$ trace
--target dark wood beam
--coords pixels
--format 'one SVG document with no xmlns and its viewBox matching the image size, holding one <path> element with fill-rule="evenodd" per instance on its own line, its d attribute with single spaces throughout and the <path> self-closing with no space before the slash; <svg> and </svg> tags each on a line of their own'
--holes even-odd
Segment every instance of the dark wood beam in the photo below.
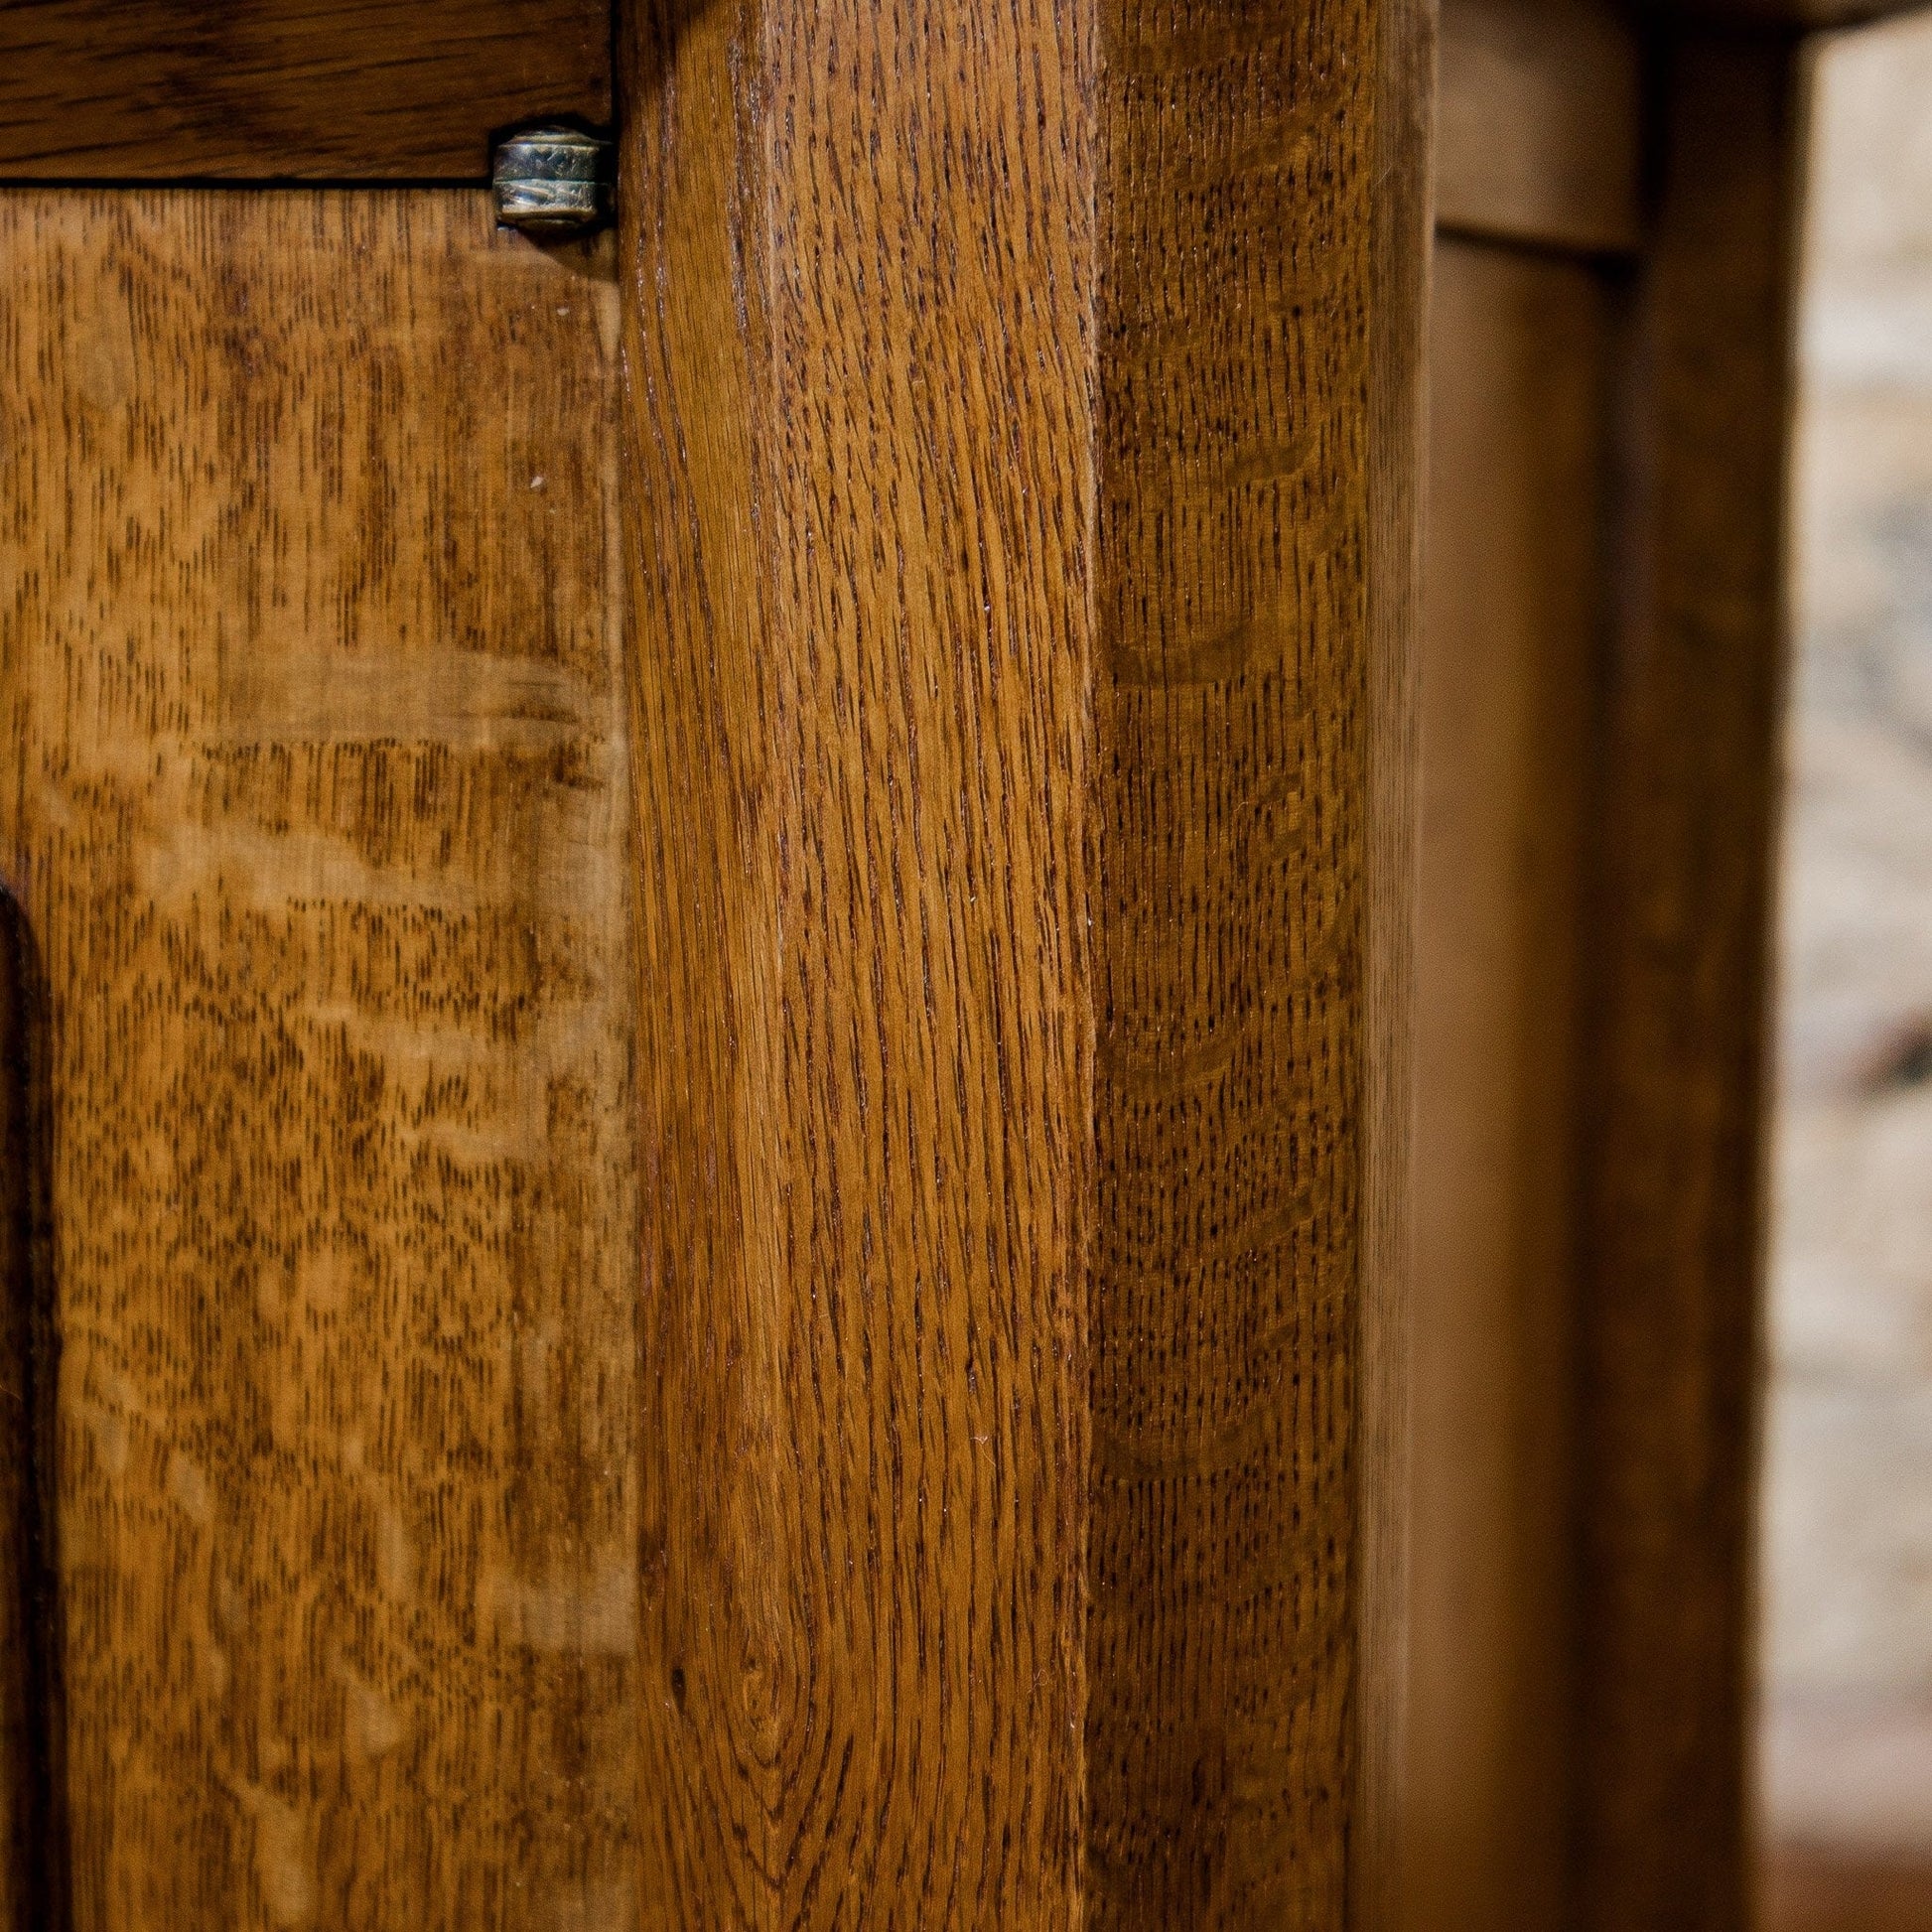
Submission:
<svg viewBox="0 0 1932 1932">
<path fill-rule="evenodd" d="M 491 133 L 507 124 L 568 115 L 599 125 L 610 118 L 611 0 L 252 0 L 214 6 L 189 0 L 12 0 L 0 8 L 0 181 L 482 180 L 487 173 Z"/>
</svg>

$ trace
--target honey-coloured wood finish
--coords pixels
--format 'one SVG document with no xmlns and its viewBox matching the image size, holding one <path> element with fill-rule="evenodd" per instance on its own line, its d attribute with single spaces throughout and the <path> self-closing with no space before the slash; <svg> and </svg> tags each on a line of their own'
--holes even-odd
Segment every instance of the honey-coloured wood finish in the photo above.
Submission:
<svg viewBox="0 0 1932 1932">
<path fill-rule="evenodd" d="M 77 1929 L 628 1926 L 639 1910 L 636 1771 L 636 1196 L 629 835 L 617 509 L 616 298 L 609 245 L 543 252 L 497 229 L 483 193 L 28 192 L 0 196 L 1 710 L 11 766 L 0 800 L 0 865 L 22 903 L 44 974 L 47 1202 L 59 1367 L 56 1485 L 73 1922 Z"/>
<path fill-rule="evenodd" d="M 1417 393 L 1426 218 L 1428 9 L 1392 0 L 1247 10 L 1121 0 L 666 4 L 626 51 L 621 210 L 638 786 L 645 1269 L 641 1435 L 643 1894 L 652 1924 L 1244 1927 L 1382 1923 L 1397 1613 L 1396 1391 L 1403 1243 Z"/>
<path fill-rule="evenodd" d="M 480 180 L 487 174 L 491 131 L 539 117 L 575 116 L 601 125 L 610 118 L 611 0 L 7 0 L 0 8 L 0 180 Z"/>
</svg>

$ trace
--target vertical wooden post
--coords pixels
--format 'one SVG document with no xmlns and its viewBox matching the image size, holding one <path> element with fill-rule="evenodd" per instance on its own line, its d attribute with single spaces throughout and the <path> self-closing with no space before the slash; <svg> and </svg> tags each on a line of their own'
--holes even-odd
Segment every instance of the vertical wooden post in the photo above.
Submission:
<svg viewBox="0 0 1932 1932">
<path fill-rule="evenodd" d="M 1660 201 L 1635 291 L 1619 621 L 1608 674 L 1594 977 L 1598 992 L 1586 1096 L 1580 1863 L 1578 1923 L 1600 1932 L 1740 1928 L 1749 1914 L 1747 1737 L 1752 1622 L 1765 1035 L 1785 590 L 1785 508 L 1796 218 L 1802 123 L 1797 43 L 1788 33 L 1672 26 L 1659 46 Z"/>
<path fill-rule="evenodd" d="M 658 2 L 626 29 L 622 213 L 645 1112 L 643 1893 L 652 1924 L 1244 1927 L 1380 1923 L 1398 1650 L 1399 1350 L 1411 858 L 1415 485 L 1432 10 L 1425 0 L 1325 0 L 1282 10 L 1125 0 Z"/>
</svg>

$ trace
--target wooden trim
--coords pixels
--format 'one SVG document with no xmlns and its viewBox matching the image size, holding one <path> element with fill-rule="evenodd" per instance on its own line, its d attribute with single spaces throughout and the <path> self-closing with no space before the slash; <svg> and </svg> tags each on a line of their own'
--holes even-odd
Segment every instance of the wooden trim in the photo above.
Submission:
<svg viewBox="0 0 1932 1932">
<path fill-rule="evenodd" d="M 487 174 L 491 131 L 538 117 L 570 116 L 600 125 L 610 119 L 611 0 L 257 0 L 214 6 L 188 0 L 12 0 L 0 8 L 0 181 L 483 180 Z"/>
<path fill-rule="evenodd" d="M 1630 255 L 1642 249 L 1645 229 L 1643 50 L 1646 31 L 1669 33 L 1673 23 L 1702 19 L 1739 31 L 1784 33 L 1861 24 L 1922 10 L 1926 0 L 1886 5 L 1883 0 L 1708 0 L 1701 6 L 1633 8 L 1621 0 L 1443 0 L 1437 213 L 1445 232 L 1584 254 Z"/>
<path fill-rule="evenodd" d="M 1639 32 L 1617 0 L 1445 0 L 1442 13 L 1441 94 L 1438 124 L 1437 214 L 1445 230 L 1586 253 L 1632 252 L 1642 243 L 1642 62 Z"/>
<path fill-rule="evenodd" d="M 1427 483 L 1427 324 L 1434 230 L 1439 17 L 1436 0 L 1399 0 L 1381 22 L 1371 295 L 1367 712 L 1362 1138 L 1363 1241 L 1356 1481 L 1360 1510 L 1349 1924 L 1378 1931 L 1400 1924 L 1406 1767 L 1402 1749 L 1408 1694 L 1411 1303 L 1414 1276 L 1415 964 L 1420 900 L 1420 684 Z"/>
<path fill-rule="evenodd" d="M 834 1923 L 859 1899 L 874 1922 L 1098 1927 L 1367 1923 L 1393 1774 L 1403 1180 L 1416 460 L 1430 9 L 1414 0 L 1229 14 L 1133 0 L 891 0 L 885 5 L 660 1 L 627 47 L 621 236 L 629 435 L 645 1128 L 643 1885 L 649 1922 Z"/>
<path fill-rule="evenodd" d="M 1615 568 L 1623 609 L 1609 662 L 1592 953 L 1597 991 L 1585 1097 L 1582 1669 L 1579 1922 L 1586 1932 L 1728 1931 L 1746 1924 L 1749 1700 L 1759 1355 L 1767 986 L 1785 608 L 1785 509 L 1797 214 L 1803 123 L 1798 50 L 1783 41 L 1685 30 L 1659 50 L 1660 189 L 1654 232 L 1633 296 L 1624 508 Z"/>
</svg>

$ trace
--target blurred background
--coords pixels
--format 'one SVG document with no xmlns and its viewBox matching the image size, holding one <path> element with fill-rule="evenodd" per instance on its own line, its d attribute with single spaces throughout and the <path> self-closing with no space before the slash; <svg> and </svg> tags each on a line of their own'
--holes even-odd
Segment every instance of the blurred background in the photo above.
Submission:
<svg viewBox="0 0 1932 1932">
<path fill-rule="evenodd" d="M 1854 1932 L 1932 1927 L 1932 16 L 1833 38 L 1818 61 L 1796 468 L 1797 632 L 1782 888 L 1772 1252 L 1771 1392 L 1764 1498 L 1763 1768 L 1770 1932 Z"/>
</svg>

